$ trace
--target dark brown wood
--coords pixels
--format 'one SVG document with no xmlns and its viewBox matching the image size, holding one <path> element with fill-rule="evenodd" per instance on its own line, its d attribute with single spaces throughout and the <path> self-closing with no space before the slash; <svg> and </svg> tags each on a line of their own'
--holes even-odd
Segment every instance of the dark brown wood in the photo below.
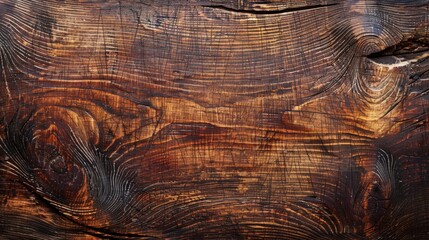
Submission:
<svg viewBox="0 0 429 240">
<path fill-rule="evenodd" d="M 0 239 L 388 239 L 429 239 L 429 97 L 429 2 L 425 0 L 228 0 L 52 1 L 0 0 Z"/>
</svg>

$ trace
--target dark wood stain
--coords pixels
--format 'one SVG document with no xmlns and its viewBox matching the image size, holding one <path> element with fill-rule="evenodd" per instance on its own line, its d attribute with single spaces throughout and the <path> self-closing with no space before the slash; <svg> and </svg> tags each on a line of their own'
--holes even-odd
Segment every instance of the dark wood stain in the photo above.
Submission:
<svg viewBox="0 0 429 240">
<path fill-rule="evenodd" d="M 307 0 L 281 0 L 261 1 L 245 0 L 109 1 L 26 1 L 0 0 L 0 239 L 329 239 L 429 239 L 429 97 L 429 13 L 427 0 Z"/>
</svg>

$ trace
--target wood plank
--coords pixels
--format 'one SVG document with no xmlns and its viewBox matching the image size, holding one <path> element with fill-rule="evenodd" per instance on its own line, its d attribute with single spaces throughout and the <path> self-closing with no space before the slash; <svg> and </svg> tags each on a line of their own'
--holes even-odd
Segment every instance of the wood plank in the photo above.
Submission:
<svg viewBox="0 0 429 240">
<path fill-rule="evenodd" d="M 429 87 L 429 4 L 427 0 L 269 0 L 228 0 L 56 1 L 0 0 L 0 221 L 0 238 L 11 239 L 363 239 L 428 239 L 429 207 L 428 91 Z"/>
</svg>

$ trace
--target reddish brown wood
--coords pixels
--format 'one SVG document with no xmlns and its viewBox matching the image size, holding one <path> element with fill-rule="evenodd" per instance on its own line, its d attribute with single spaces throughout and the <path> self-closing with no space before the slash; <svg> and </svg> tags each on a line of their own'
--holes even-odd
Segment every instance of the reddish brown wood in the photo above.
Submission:
<svg viewBox="0 0 429 240">
<path fill-rule="evenodd" d="M 428 146 L 429 32 L 429 2 L 425 0 L 244 0 L 230 1 L 226 0 L 56 1 L 0 0 L 0 239 L 370 239 L 429 239 L 429 150 Z"/>
</svg>

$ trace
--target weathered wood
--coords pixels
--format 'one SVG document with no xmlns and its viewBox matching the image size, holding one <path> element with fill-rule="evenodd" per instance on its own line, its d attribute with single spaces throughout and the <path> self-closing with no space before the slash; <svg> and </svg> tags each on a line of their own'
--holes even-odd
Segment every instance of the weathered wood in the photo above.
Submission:
<svg viewBox="0 0 429 240">
<path fill-rule="evenodd" d="M 229 0 L 54 1 L 0 0 L 0 234 L 2 239 L 95 239 L 99 238 L 134 239 L 429 239 L 429 146 L 428 142 L 429 38 L 429 0 L 273 0 L 269 1 Z"/>
</svg>

